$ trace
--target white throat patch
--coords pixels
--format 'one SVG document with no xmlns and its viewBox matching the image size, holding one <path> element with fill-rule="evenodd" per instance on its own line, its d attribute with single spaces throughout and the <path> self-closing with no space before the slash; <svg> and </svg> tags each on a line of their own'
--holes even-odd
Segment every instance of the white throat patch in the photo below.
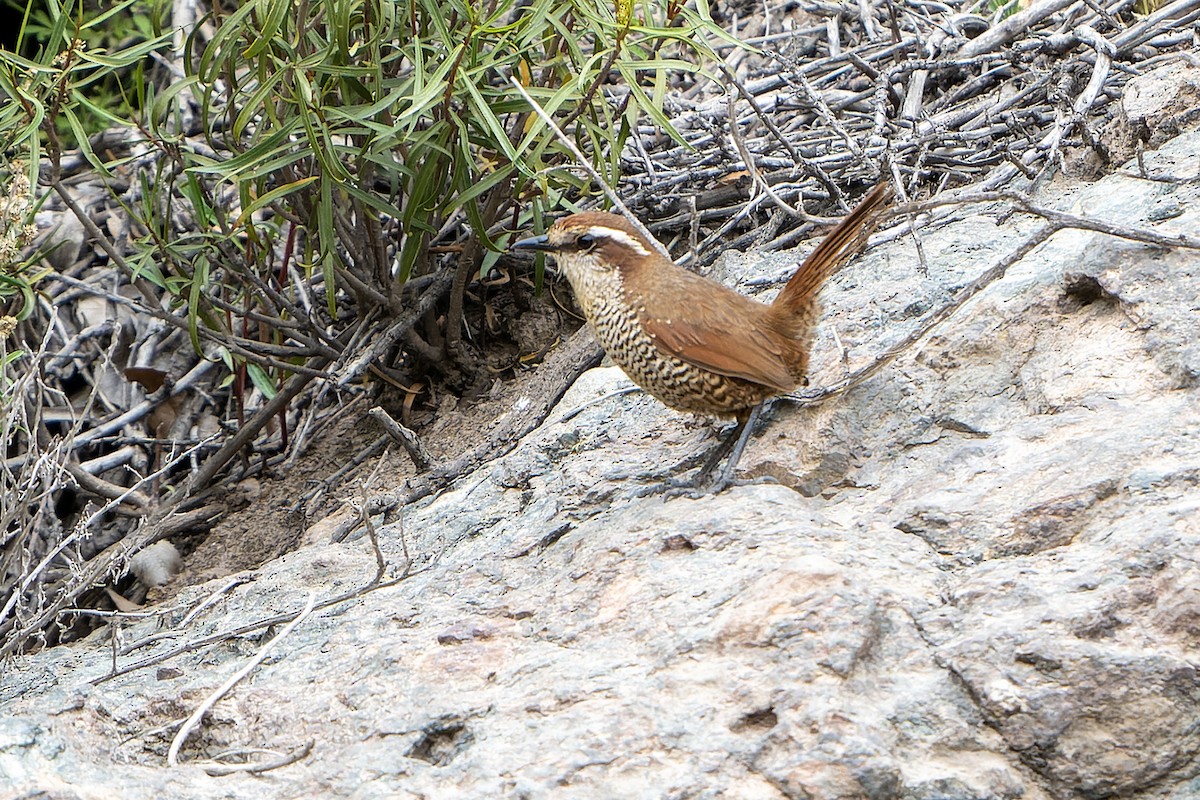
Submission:
<svg viewBox="0 0 1200 800">
<path fill-rule="evenodd" d="M 592 226 L 587 229 L 586 234 L 599 238 L 601 237 L 610 239 L 627 247 L 639 255 L 645 256 L 650 254 L 645 247 L 635 238 L 624 231 L 612 228 L 601 226 Z"/>
</svg>

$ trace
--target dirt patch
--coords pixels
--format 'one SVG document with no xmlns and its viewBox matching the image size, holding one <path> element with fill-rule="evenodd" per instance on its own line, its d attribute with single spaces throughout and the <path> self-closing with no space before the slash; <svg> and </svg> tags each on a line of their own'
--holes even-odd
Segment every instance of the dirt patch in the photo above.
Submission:
<svg viewBox="0 0 1200 800">
<path fill-rule="evenodd" d="M 401 448 L 393 445 L 337 478 L 339 471 L 371 446 L 383 433 L 365 412 L 376 401 L 400 420 L 402 397 L 381 392 L 377 401 L 361 397 L 347 404 L 345 413 L 332 414 L 327 424 L 312 434 L 310 442 L 293 464 L 272 468 L 262 474 L 231 485 L 223 498 L 229 511 L 207 531 L 175 542 L 184 556 L 184 572 L 162 591 L 169 596 L 178 588 L 256 568 L 298 547 L 306 529 L 360 494 L 369 480 L 368 494 L 399 485 L 414 474 L 413 465 Z M 486 388 L 470 400 L 457 398 L 447 387 L 435 387 L 418 400 L 410 413 L 411 423 L 434 459 L 450 460 L 474 445 L 527 389 L 543 356 L 580 325 L 578 320 L 562 310 L 549 291 L 525 301 L 520 308 L 508 302 L 480 306 L 477 318 L 491 339 L 481 357 L 487 376 Z"/>
</svg>

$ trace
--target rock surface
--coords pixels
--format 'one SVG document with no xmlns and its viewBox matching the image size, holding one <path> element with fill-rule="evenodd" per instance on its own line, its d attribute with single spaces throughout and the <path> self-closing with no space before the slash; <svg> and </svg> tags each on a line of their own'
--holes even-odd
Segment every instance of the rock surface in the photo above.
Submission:
<svg viewBox="0 0 1200 800">
<path fill-rule="evenodd" d="M 410 553 L 416 571 L 405 580 L 312 613 L 213 710 L 171 769 L 165 755 L 176 725 L 275 632 L 199 640 L 367 583 L 377 568 L 367 539 L 307 546 L 252 573 L 183 591 L 162 620 L 128 624 L 120 641 L 149 643 L 118 660 L 119 666 L 194 641 L 188 652 L 108 681 L 113 655 L 103 635 L 19 659 L 0 675 L 0 788 L 15 797 L 378 798 L 612 797 L 975 800 L 1090 798 L 1189 800 L 1200 793 L 1200 256 L 1066 230 L 1039 248 L 911 351 L 865 385 L 814 408 L 778 406 L 743 458 L 744 471 L 778 480 L 698 499 L 637 496 L 640 490 L 703 458 L 712 426 L 670 412 L 645 395 L 608 396 L 563 422 L 564 413 L 626 383 L 615 369 L 593 370 L 577 383 L 553 416 L 510 453 L 379 528 L 381 547 L 395 574 Z M 921 274 L 910 238 L 876 248 L 840 275 L 825 295 L 828 317 L 814 360 L 817 386 L 842 377 L 834 327 L 852 365 L 868 359 L 1021 240 L 1031 223 L 1016 216 L 999 226 L 978 208 L 922 233 L 929 275 Z M 1200 229 L 1200 134 L 1179 136 L 1143 159 L 1152 181 L 1131 167 L 1092 186 L 1052 187 L 1042 201 L 1099 218 L 1190 234 Z M 299 750 L 312 741 L 311 755 L 261 775 L 206 775 L 198 762 L 229 749 Z M 724 263 L 726 273 L 772 274 L 794 258 L 741 256 Z M 186 611 L 214 599 L 181 627 Z"/>
</svg>

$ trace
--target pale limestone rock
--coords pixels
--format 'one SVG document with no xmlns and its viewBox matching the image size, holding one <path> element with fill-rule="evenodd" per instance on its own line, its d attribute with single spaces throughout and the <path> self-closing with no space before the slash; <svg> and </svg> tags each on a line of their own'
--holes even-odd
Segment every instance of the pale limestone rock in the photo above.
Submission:
<svg viewBox="0 0 1200 800">
<path fill-rule="evenodd" d="M 1063 231 L 904 357 L 860 388 L 817 408 L 779 408 L 748 449 L 743 468 L 799 486 L 751 485 L 699 500 L 633 496 L 711 445 L 710 429 L 639 395 L 609 397 L 563 422 L 564 413 L 625 383 L 613 369 L 585 374 L 546 423 L 508 455 L 465 477 L 450 490 L 403 510 L 403 530 L 418 571 L 406 581 L 313 614 L 216 708 L 183 755 L 191 761 L 231 747 L 315 748 L 303 762 L 262 776 L 206 777 L 197 766 L 164 767 L 169 729 L 262 644 L 258 633 L 203 647 L 95 687 L 113 658 L 106 642 L 87 641 L 21 658 L 0 679 L 0 775 L 18 791 L 90 796 L 437 798 L 903 798 L 907 800 L 1193 800 L 1200 795 L 1200 680 L 1195 663 L 1200 634 L 1200 313 L 1200 256 Z M 1016 244 L 1031 225 L 1017 216 L 1000 226 L 974 208 L 959 221 L 924 232 L 930 275 L 917 272 L 911 242 L 882 247 L 841 273 L 825 296 L 829 317 L 814 358 L 817 385 L 841 376 L 833 325 L 854 364 L 863 362 Z M 302 605 L 310 590 L 323 597 L 365 584 L 376 570 L 369 544 L 311 544 L 264 567 L 171 638 L 121 657 L 120 663 Z M 1197 186 L 1114 175 L 1093 186 L 1053 189 L 1043 200 L 1106 218 L 1193 233 L 1200 227 Z M 1191 133 L 1146 156 L 1150 172 L 1196 178 L 1200 136 Z M 400 526 L 380 528 L 381 546 L 392 565 L 401 565 Z M 185 590 L 168 626 L 217 588 L 212 584 Z M 123 642 L 163 633 L 153 620 L 124 628 Z M 784 265 L 779 255 L 759 265 L 765 275 Z"/>
</svg>

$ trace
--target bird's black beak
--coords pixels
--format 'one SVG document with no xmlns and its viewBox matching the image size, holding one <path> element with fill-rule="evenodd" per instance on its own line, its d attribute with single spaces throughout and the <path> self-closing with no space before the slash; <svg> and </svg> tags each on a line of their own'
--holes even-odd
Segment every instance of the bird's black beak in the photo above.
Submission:
<svg viewBox="0 0 1200 800">
<path fill-rule="evenodd" d="M 520 240 L 510 245 L 510 250 L 532 250 L 546 252 L 552 252 L 556 249 L 550 243 L 546 235 L 541 235 Z"/>
</svg>

